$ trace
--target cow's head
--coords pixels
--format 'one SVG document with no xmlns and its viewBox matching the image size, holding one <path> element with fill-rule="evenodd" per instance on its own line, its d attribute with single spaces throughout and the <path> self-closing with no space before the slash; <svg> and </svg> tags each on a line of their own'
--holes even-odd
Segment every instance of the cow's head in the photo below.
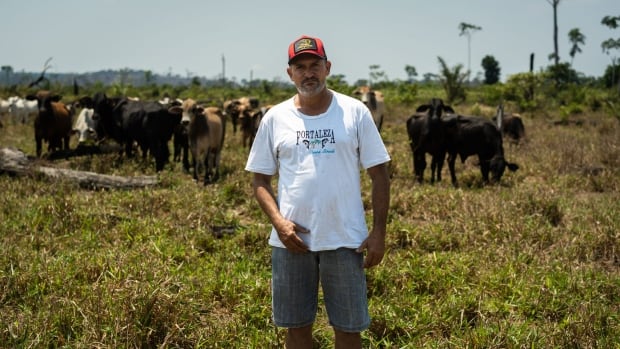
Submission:
<svg viewBox="0 0 620 349">
<path fill-rule="evenodd" d="M 204 113 L 204 108 L 191 98 L 187 98 L 183 103 L 181 107 L 182 112 L 181 123 L 184 125 L 188 125 L 195 120 L 196 117 Z"/>
<path fill-rule="evenodd" d="M 498 184 L 500 180 L 504 173 L 506 168 L 513 172 L 519 169 L 519 166 L 516 164 L 507 162 L 503 156 L 495 156 L 490 160 L 489 169 L 491 176 L 492 181 Z"/>
<path fill-rule="evenodd" d="M 52 111 L 52 102 L 58 102 L 62 99 L 62 95 L 54 94 L 48 91 L 40 91 L 33 95 L 31 94 L 26 96 L 26 100 L 36 100 L 37 102 L 40 117 L 44 117 L 47 115 L 51 115 Z"/>
<path fill-rule="evenodd" d="M 444 104 L 442 99 L 436 98 L 432 98 L 428 104 L 420 105 L 416 110 L 417 113 L 425 113 L 428 121 L 431 128 L 435 127 L 436 128 L 440 127 L 441 119 L 444 112 L 449 113 L 455 114 L 455 112 L 451 106 Z"/>
<path fill-rule="evenodd" d="M 371 109 L 376 109 L 377 107 L 377 97 L 375 91 L 371 90 L 372 89 L 368 86 L 361 86 L 352 93 L 361 100 L 365 105 Z"/>
</svg>

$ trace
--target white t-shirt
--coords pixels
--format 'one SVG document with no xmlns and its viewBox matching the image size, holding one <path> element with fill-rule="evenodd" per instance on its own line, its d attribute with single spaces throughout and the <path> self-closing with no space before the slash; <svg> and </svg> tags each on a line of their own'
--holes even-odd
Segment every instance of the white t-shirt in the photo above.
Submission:
<svg viewBox="0 0 620 349">
<path fill-rule="evenodd" d="M 299 234 L 312 251 L 331 250 L 342 247 L 353 248 L 359 247 L 368 234 L 360 187 L 360 170 L 390 161 L 389 155 L 367 107 L 357 99 L 333 91 L 332 101 L 326 112 L 320 115 L 308 116 L 298 111 L 291 98 L 271 108 L 262 119 L 245 167 L 247 171 L 270 175 L 278 174 L 278 186 L 277 199 L 280 211 L 284 217 L 310 230 L 308 234 Z M 268 244 L 278 247 L 284 247 L 273 227 Z"/>
</svg>

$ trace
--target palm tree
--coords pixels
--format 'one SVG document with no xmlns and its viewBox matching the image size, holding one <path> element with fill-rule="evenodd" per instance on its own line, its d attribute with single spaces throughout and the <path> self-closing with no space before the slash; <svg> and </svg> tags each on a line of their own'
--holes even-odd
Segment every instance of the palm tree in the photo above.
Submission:
<svg viewBox="0 0 620 349">
<path fill-rule="evenodd" d="M 459 24 L 459 28 L 460 32 L 459 36 L 463 36 L 463 35 L 467 36 L 468 42 L 468 73 L 471 73 L 470 65 L 471 57 L 471 35 L 472 35 L 474 31 L 480 30 L 483 28 L 482 27 L 462 22 Z"/>
<path fill-rule="evenodd" d="M 550 55 L 550 59 L 553 58 L 556 66 L 559 64 L 559 59 L 558 40 L 558 36 L 557 13 L 557 8 L 561 0 L 546 0 L 548 3 L 552 5 L 553 9 L 554 31 L 553 37 L 554 43 L 554 53 Z"/>
<path fill-rule="evenodd" d="M 463 66 L 462 64 L 458 64 L 451 70 L 441 57 L 437 57 L 440 64 L 440 72 L 439 77 L 446 94 L 446 101 L 450 104 L 455 101 L 460 100 L 464 101 L 466 97 L 464 83 L 469 75 L 468 72 L 462 72 Z"/>
<path fill-rule="evenodd" d="M 571 58 L 571 66 L 573 63 L 574 57 L 577 53 L 581 53 L 582 51 L 579 45 L 585 45 L 585 39 L 586 37 L 580 32 L 579 28 L 573 28 L 568 32 L 569 40 L 572 45 L 569 54 Z"/>
</svg>

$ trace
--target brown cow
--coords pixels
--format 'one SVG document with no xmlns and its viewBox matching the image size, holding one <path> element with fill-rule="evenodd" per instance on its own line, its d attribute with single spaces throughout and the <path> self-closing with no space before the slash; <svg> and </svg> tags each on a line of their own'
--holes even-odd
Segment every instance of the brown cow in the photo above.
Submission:
<svg viewBox="0 0 620 349">
<path fill-rule="evenodd" d="M 36 100 L 38 107 L 38 114 L 35 118 L 34 125 L 36 152 L 37 157 L 41 157 L 42 147 L 42 141 L 48 142 L 48 152 L 52 152 L 58 150 L 70 150 L 70 139 L 72 132 L 73 116 L 71 111 L 64 103 L 60 102 L 61 96 L 47 91 L 40 91 L 35 95 L 28 95 L 25 99 L 32 100 Z"/>
<path fill-rule="evenodd" d="M 253 110 L 258 108 L 259 102 L 258 98 L 252 97 L 240 97 L 242 98 L 228 100 L 223 103 L 223 108 L 226 115 L 230 117 L 233 127 L 233 133 L 236 134 L 239 120 L 242 110 Z"/>
<path fill-rule="evenodd" d="M 204 168 L 203 184 L 206 185 L 219 179 L 219 168 L 225 133 L 225 121 L 223 113 L 221 109 L 216 107 L 203 107 L 199 105 L 192 99 L 187 99 L 183 102 L 182 109 L 183 109 L 182 124 L 186 126 L 189 144 L 190 152 L 192 154 L 193 178 L 198 181 L 198 176 Z"/>
</svg>

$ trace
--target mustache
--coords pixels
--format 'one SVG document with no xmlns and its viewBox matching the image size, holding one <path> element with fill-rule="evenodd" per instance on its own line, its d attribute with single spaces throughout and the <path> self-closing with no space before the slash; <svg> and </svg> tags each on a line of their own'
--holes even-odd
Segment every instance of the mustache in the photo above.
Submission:
<svg viewBox="0 0 620 349">
<path fill-rule="evenodd" d="M 310 82 L 319 83 L 319 80 L 316 78 L 307 78 L 302 81 L 302 84 L 305 84 Z"/>
</svg>

